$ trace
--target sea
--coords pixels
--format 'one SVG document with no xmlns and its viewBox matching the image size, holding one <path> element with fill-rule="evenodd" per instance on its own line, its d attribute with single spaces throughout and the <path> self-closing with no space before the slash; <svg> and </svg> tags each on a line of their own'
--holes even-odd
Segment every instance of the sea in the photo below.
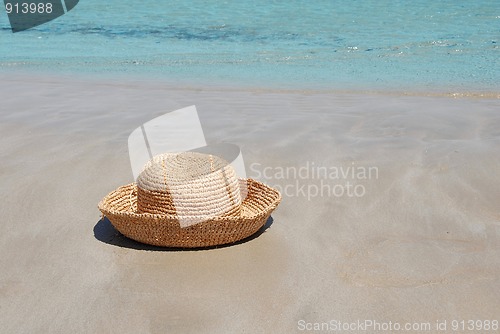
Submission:
<svg viewBox="0 0 500 334">
<path fill-rule="evenodd" d="M 5 8 L 0 7 L 0 71 L 61 73 L 69 75 L 120 76 L 156 79 L 203 85 L 217 84 L 259 88 L 360 90 L 500 91 L 500 0 L 392 0 L 366 0 L 348 1 L 326 0 L 276 0 L 232 1 L 210 0 L 166 1 L 81 0 L 75 8 L 55 20 L 22 32 L 12 33 Z"/>
</svg>

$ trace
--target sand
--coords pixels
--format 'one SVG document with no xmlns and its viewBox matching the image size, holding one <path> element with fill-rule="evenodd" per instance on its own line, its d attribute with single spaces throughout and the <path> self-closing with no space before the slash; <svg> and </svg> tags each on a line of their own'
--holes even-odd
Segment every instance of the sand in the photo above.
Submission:
<svg viewBox="0 0 500 334">
<path fill-rule="evenodd" d="M 4 333 L 72 332 L 77 333 L 291 333 L 323 323 L 333 327 L 336 321 L 348 323 L 369 320 L 381 323 L 430 323 L 434 333 L 438 322 L 447 321 L 444 332 L 452 332 L 452 320 L 500 320 L 500 99 L 319 92 L 290 92 L 173 86 L 167 83 L 113 80 L 96 82 L 75 78 L 0 74 L 0 202 L 1 208 L 0 245 L 0 327 Z M 234 246 L 198 251 L 178 251 L 145 246 L 122 237 L 106 220 L 102 221 L 96 203 L 115 187 L 133 181 L 127 150 L 127 137 L 134 129 L 150 119 L 195 103 L 209 143 L 231 142 L 240 146 L 245 159 L 248 175 L 287 191 L 269 226 L 259 236 Z M 336 175 L 352 168 L 358 172 L 372 168 L 372 175 Z M 314 168 L 328 168 L 328 176 L 313 177 Z M 347 196 L 347 182 L 357 189 L 357 193 Z"/>
</svg>

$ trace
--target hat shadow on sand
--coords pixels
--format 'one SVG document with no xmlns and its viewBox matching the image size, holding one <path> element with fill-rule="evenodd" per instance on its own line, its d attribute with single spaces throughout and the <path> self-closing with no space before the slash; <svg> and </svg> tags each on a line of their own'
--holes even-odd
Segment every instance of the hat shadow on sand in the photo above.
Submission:
<svg viewBox="0 0 500 334">
<path fill-rule="evenodd" d="M 266 222 L 258 231 L 246 238 L 233 243 L 206 247 L 190 248 L 166 247 L 157 246 L 145 244 L 128 238 L 115 229 L 107 217 L 101 218 L 96 224 L 93 229 L 95 238 L 104 243 L 125 248 L 140 250 L 155 251 L 194 251 L 203 250 L 224 248 L 245 243 L 258 237 L 266 231 L 273 223 L 273 219 L 271 215 Z"/>
</svg>

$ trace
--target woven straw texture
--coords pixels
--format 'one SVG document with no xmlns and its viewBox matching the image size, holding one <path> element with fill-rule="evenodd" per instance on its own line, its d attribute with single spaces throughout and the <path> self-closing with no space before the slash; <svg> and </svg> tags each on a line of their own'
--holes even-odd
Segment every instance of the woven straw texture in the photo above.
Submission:
<svg viewBox="0 0 500 334">
<path fill-rule="evenodd" d="M 187 227 L 181 227 L 177 215 L 153 213 L 140 213 L 137 209 L 137 185 L 134 183 L 120 187 L 106 196 L 98 205 L 100 210 L 111 222 L 114 227 L 125 236 L 143 243 L 160 246 L 188 248 L 204 247 L 232 243 L 245 238 L 257 232 L 265 223 L 281 200 L 281 193 L 255 180 L 249 179 L 247 180 L 239 180 L 248 192 L 240 207 L 239 214 L 218 216 Z"/>
<path fill-rule="evenodd" d="M 186 217 L 192 216 L 209 218 L 224 215 L 236 215 L 240 214 L 241 198 L 239 184 L 235 171 L 229 163 L 217 156 L 193 152 L 183 152 L 181 153 L 167 153 L 156 156 L 146 164 L 137 181 L 138 194 L 137 209 L 138 213 L 146 213 L 176 215 L 180 218 L 182 226 Z"/>
</svg>

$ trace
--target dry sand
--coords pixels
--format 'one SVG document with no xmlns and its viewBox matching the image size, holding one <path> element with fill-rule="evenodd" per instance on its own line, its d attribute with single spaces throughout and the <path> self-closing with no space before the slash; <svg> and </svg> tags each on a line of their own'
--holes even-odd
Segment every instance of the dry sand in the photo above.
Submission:
<svg viewBox="0 0 500 334">
<path fill-rule="evenodd" d="M 338 321 L 431 322 L 434 333 L 436 321 L 447 321 L 447 332 L 451 332 L 451 320 L 500 320 L 500 100 L 439 97 L 341 94 L 316 92 L 274 92 L 192 88 L 180 89 L 166 84 L 139 82 L 95 82 L 67 78 L 14 76 L 0 75 L 0 207 L 0 327 L 4 333 L 83 333 L 286 333 L 298 331 L 301 319 L 308 323 Z M 266 166 L 273 173 L 286 166 L 290 172 L 306 166 L 377 168 L 379 177 L 332 180 L 260 177 L 269 184 L 289 189 L 266 231 L 254 239 L 233 246 L 200 251 L 172 251 L 137 244 L 116 233 L 106 220 L 101 222 L 97 202 L 112 189 L 133 180 L 127 153 L 127 136 L 139 125 L 164 113 L 196 103 L 209 143 L 228 142 L 241 146 L 250 176 L 257 178 Z M 363 186 L 364 196 L 304 196 L 299 187 L 324 182 L 330 185 L 350 182 Z"/>
</svg>

